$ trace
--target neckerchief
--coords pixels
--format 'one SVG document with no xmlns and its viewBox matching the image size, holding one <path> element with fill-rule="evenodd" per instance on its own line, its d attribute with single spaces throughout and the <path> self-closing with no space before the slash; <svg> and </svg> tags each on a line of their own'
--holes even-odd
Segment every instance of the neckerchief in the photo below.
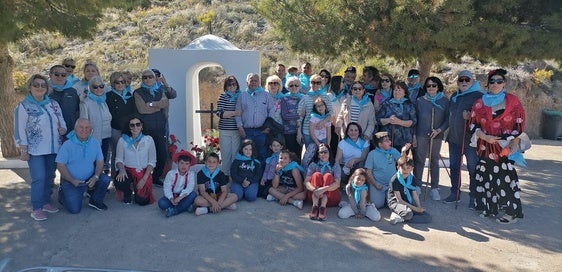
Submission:
<svg viewBox="0 0 562 272">
<path fill-rule="evenodd" d="M 124 91 L 125 91 L 132 94 L 133 92 L 132 88 L 129 84 L 129 86 L 126 86 Z"/>
<path fill-rule="evenodd" d="M 235 157 L 235 159 L 242 161 L 249 161 L 251 162 L 250 169 L 251 170 L 253 171 L 255 167 L 254 164 L 254 162 L 258 163 L 260 162 L 256 159 L 253 159 L 249 157 L 243 155 L 239 153 L 237 153 Z"/>
<path fill-rule="evenodd" d="M 345 140 L 347 143 L 356 148 L 362 151 L 364 147 L 365 141 L 363 139 L 359 138 L 358 138 L 357 142 L 355 142 L 348 137 L 346 137 Z"/>
<path fill-rule="evenodd" d="M 298 92 L 297 94 L 293 94 L 289 92 L 290 93 L 286 93 L 285 95 L 286 97 L 295 98 L 301 99 L 304 95 L 302 93 Z"/>
<path fill-rule="evenodd" d="M 35 100 L 31 94 L 27 94 L 25 97 L 25 101 L 26 101 L 32 104 L 37 105 L 39 109 L 39 113 L 42 114 L 44 113 L 43 108 L 43 107 L 49 103 L 50 103 L 50 99 L 46 94 L 43 99 L 44 100 L 39 101 Z"/>
<path fill-rule="evenodd" d="M 258 93 L 264 92 L 264 91 L 263 87 L 259 86 L 256 89 L 252 90 L 251 91 L 248 87 L 246 90 L 246 92 L 250 94 L 252 96 L 253 96 Z"/>
<path fill-rule="evenodd" d="M 488 92 L 482 96 L 482 100 L 484 105 L 490 107 L 495 106 L 503 102 L 505 99 L 506 90 L 504 89 L 503 89 L 497 94 L 492 94 Z"/>
<path fill-rule="evenodd" d="M 412 100 L 415 100 L 418 94 L 418 93 L 421 89 L 421 84 L 419 82 L 412 86 L 413 87 L 408 86 L 408 93 L 409 93 Z M 415 92 L 415 96 L 413 95 Z"/>
<path fill-rule="evenodd" d="M 91 135 L 84 141 L 80 141 L 77 136 L 74 130 L 70 132 L 69 132 L 67 136 L 68 139 L 72 142 L 82 147 L 83 151 L 83 157 L 86 157 L 87 151 L 87 147 L 91 139 Z"/>
<path fill-rule="evenodd" d="M 307 92 L 307 95 L 312 96 L 317 96 L 321 95 L 321 94 L 320 90 L 316 91 L 311 90 Z"/>
<path fill-rule="evenodd" d="M 122 138 L 127 144 L 128 149 L 136 143 L 140 142 L 140 141 L 144 136 L 142 132 L 134 138 L 126 134 L 122 134 Z"/>
<path fill-rule="evenodd" d="M 229 102 L 233 102 L 237 101 L 237 99 L 241 91 L 238 89 L 236 90 L 235 90 L 234 94 L 226 90 L 225 89 L 225 93 L 228 95 L 229 99 Z"/>
<path fill-rule="evenodd" d="M 431 97 L 428 92 L 422 97 L 428 101 L 434 106 L 439 109 L 444 110 L 443 106 L 437 104 L 437 100 L 438 100 L 443 97 L 444 97 L 443 92 L 438 92 L 435 96 Z"/>
<path fill-rule="evenodd" d="M 383 153 L 385 156 L 387 160 L 391 160 L 392 158 L 392 149 L 384 150 L 378 147 L 376 147 L 376 150 L 379 152 Z"/>
<path fill-rule="evenodd" d="M 394 98 L 390 99 L 390 103 L 393 103 L 399 105 L 400 109 L 403 110 L 403 105 L 404 103 L 407 99 L 404 97 L 399 100 L 397 100 Z"/>
<path fill-rule="evenodd" d="M 119 92 L 113 88 L 112 87 L 111 91 L 123 99 L 123 102 L 126 104 L 129 98 L 130 99 L 132 96 L 132 94 L 125 88 L 120 95 Z"/>
<path fill-rule="evenodd" d="M 354 190 L 354 196 L 356 204 L 358 204 L 360 203 L 361 195 L 361 191 L 366 191 L 368 188 L 369 187 L 365 184 L 364 184 L 360 186 L 356 186 L 354 182 L 352 182 L 352 187 Z"/>
<path fill-rule="evenodd" d="M 329 85 L 327 83 L 326 85 L 322 87 L 319 91 L 322 95 L 328 94 L 327 93 L 329 89 Z"/>
<path fill-rule="evenodd" d="M 363 85 L 366 90 L 370 90 L 371 91 L 376 89 L 377 88 L 369 83 L 367 84 L 365 84 Z"/>
<path fill-rule="evenodd" d="M 266 161 L 265 159 L 266 164 L 269 164 L 271 161 L 272 160 L 276 163 L 278 162 L 280 151 L 273 153 L 270 157 L 266 158 Z"/>
<path fill-rule="evenodd" d="M 370 100 L 368 96 L 369 95 L 364 95 L 361 100 L 359 100 L 354 96 L 352 94 L 352 100 L 356 103 L 362 108 L 365 105 L 370 102 Z"/>
<path fill-rule="evenodd" d="M 325 162 L 319 160 L 317 164 L 320 168 L 320 172 L 323 174 L 327 173 L 331 173 L 332 172 L 332 168 L 329 161 Z"/>
<path fill-rule="evenodd" d="M 460 88 L 454 95 L 451 96 L 451 101 L 454 103 L 456 103 L 457 98 L 474 92 L 480 91 L 480 85 L 478 81 L 474 81 L 473 85 L 463 92 L 460 92 Z"/>
<path fill-rule="evenodd" d="M 393 91 L 391 90 L 393 89 L 387 90 L 389 91 L 382 89 L 381 88 L 380 93 L 383 97 L 383 101 L 389 99 L 391 96 Z"/>
<path fill-rule="evenodd" d="M 289 163 L 279 171 L 284 172 L 289 172 L 296 168 L 302 173 L 304 172 L 304 168 L 297 163 L 298 162 L 292 161 Z"/>
<path fill-rule="evenodd" d="M 396 176 L 397 174 L 397 178 L 401 185 L 403 185 L 405 194 L 409 203 L 412 204 L 413 204 L 413 200 L 410 192 L 408 189 L 412 190 L 416 190 L 417 189 L 416 187 L 412 185 L 413 175 L 410 174 L 405 181 L 400 172 L 401 171 L 397 171 Z"/>
<path fill-rule="evenodd" d="M 278 100 L 282 98 L 284 95 L 281 91 L 277 91 L 279 92 L 275 95 L 273 95 L 271 96 L 275 99 L 273 100 Z"/>
<path fill-rule="evenodd" d="M 141 83 L 141 87 L 145 88 L 149 90 L 151 96 L 155 96 L 156 92 L 159 92 L 159 86 L 156 81 L 152 86 L 149 86 L 144 83 Z"/>
<path fill-rule="evenodd" d="M 214 173 L 210 173 L 208 168 L 205 165 L 202 169 L 203 174 L 207 177 L 209 178 L 209 182 L 210 188 L 213 192 L 215 195 L 216 193 L 216 189 L 215 184 L 213 179 L 217 176 L 220 171 L 218 167 L 212 172 Z"/>
<path fill-rule="evenodd" d="M 70 82 L 71 86 L 75 84 L 75 83 L 80 81 L 80 79 L 78 78 L 73 74 L 67 76 L 67 81 Z"/>
<path fill-rule="evenodd" d="M 100 96 L 95 95 L 93 92 L 88 92 L 87 97 L 94 101 L 99 105 L 97 106 L 101 106 L 105 103 L 106 99 L 106 94 L 104 93 Z"/>
<path fill-rule="evenodd" d="M 338 101 L 341 97 L 345 95 L 345 91 L 344 90 L 340 90 L 340 92 L 336 95 L 334 95 L 334 99 L 330 102 L 333 102 Z"/>
<path fill-rule="evenodd" d="M 73 86 L 73 82 L 66 80 L 64 84 L 55 84 L 50 81 L 49 82 L 53 90 L 57 91 L 61 91 L 65 89 L 70 88 Z"/>
<path fill-rule="evenodd" d="M 320 115 L 320 114 L 312 112 L 310 116 L 313 117 L 315 117 L 321 120 L 323 120 L 330 116 L 329 114 Z"/>
</svg>

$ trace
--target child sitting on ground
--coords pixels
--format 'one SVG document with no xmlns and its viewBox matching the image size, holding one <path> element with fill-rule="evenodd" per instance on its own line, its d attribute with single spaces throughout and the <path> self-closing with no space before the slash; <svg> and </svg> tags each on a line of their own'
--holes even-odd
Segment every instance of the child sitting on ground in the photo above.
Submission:
<svg viewBox="0 0 562 272">
<path fill-rule="evenodd" d="M 208 213 L 210 207 L 210 211 L 214 213 L 218 213 L 224 208 L 232 210 L 236 209 L 237 196 L 233 193 L 229 193 L 228 180 L 225 174 L 218 168 L 219 160 L 219 156 L 214 152 L 207 155 L 205 159 L 205 166 L 197 173 L 197 182 L 200 195 L 195 198 L 195 203 L 198 207 L 195 211 L 195 215 L 202 215 Z"/>
<path fill-rule="evenodd" d="M 350 178 L 350 182 L 346 186 L 346 190 L 349 200 L 349 204 L 343 206 L 338 212 L 338 216 L 343 219 L 353 216 L 357 219 L 360 219 L 366 216 L 368 218 L 373 221 L 379 221 L 381 217 L 379 212 L 373 204 L 368 204 L 367 201 L 368 195 L 367 174 L 366 170 L 362 168 L 359 168 L 355 170 Z"/>
<path fill-rule="evenodd" d="M 424 207 L 422 207 L 416 188 L 414 185 L 412 171 L 414 167 L 414 163 L 413 159 L 403 155 L 397 162 L 398 170 L 395 175 L 391 179 L 387 197 L 388 201 L 388 206 L 392 212 L 389 223 L 394 224 L 406 221 L 413 223 L 427 223 L 431 222 L 431 215 L 426 212 Z"/>
<path fill-rule="evenodd" d="M 237 153 L 231 167 L 231 177 L 232 181 L 231 186 L 231 190 L 237 197 L 238 201 L 245 199 L 251 202 L 255 201 L 257 198 L 260 181 L 262 177 L 262 166 L 259 160 L 255 159 L 257 152 L 254 142 L 250 139 L 246 139 L 241 144 L 238 155 Z"/>
<path fill-rule="evenodd" d="M 277 139 L 273 139 L 269 147 L 273 153 L 272 155 L 265 160 L 265 167 L 260 183 L 258 191 L 258 196 L 263 198 L 267 198 L 269 188 L 271 187 L 271 182 L 274 178 L 277 164 L 278 164 L 280 151 L 283 149 L 284 145 L 281 140 Z"/>
<path fill-rule="evenodd" d="M 272 185 L 269 191 L 267 198 L 268 201 L 272 201 L 279 200 L 280 205 L 285 205 L 289 203 L 293 205 L 299 209 L 303 209 L 303 201 L 306 197 L 306 193 L 304 190 L 302 174 L 304 170 L 298 163 L 291 158 L 291 153 L 287 150 L 282 150 L 279 156 L 279 162 L 276 167 L 276 174 L 272 181 Z"/>
<path fill-rule="evenodd" d="M 195 186 L 195 174 L 190 172 L 190 167 L 196 163 L 196 159 L 189 151 L 181 151 L 174 154 L 172 159 L 177 165 L 179 169 L 169 171 L 166 176 L 163 185 L 163 190 L 164 196 L 158 200 L 158 206 L 164 211 L 167 218 L 178 214 L 187 211 L 194 201 L 197 195 L 194 190 Z"/>
</svg>

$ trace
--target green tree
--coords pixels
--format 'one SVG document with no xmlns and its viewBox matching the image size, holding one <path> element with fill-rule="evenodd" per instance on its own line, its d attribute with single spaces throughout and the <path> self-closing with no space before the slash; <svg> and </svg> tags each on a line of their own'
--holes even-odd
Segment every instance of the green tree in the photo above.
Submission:
<svg viewBox="0 0 562 272">
<path fill-rule="evenodd" d="M 75 37 L 88 38 L 91 34 L 102 15 L 103 10 L 111 7 L 129 9 L 143 2 L 135 0 L 119 1 L 85 0 L 80 1 L 72 0 L 60 0 L 56 1 L 48 0 L 43 1 L 33 0 L 3 0 L 0 6 L 0 98 L 0 115 L 5 117 L 0 119 L 0 138 L 2 142 L 2 152 L 4 157 L 13 157 L 19 155 L 13 139 L 13 110 L 16 103 L 12 76 L 13 70 L 13 60 L 8 49 L 8 44 L 41 32 L 59 32 L 68 37 Z"/>
<path fill-rule="evenodd" d="M 201 15 L 197 16 L 197 20 L 206 25 L 207 25 L 209 34 L 213 34 L 212 25 L 214 18 L 215 20 L 216 14 L 215 12 L 211 10 Z"/>
<path fill-rule="evenodd" d="M 290 48 L 297 51 L 313 53 L 324 57 L 362 60 L 372 56 L 390 56 L 402 61 L 417 60 L 423 78 L 429 74 L 433 63 L 446 59 L 455 60 L 467 54 L 479 58 L 497 61 L 502 64 L 509 64 L 527 59 L 553 59 L 562 60 L 562 51 L 552 49 L 559 48 L 562 43 L 562 2 L 546 0 L 499 0 L 495 1 L 477 0 L 363 0 L 356 1 L 341 0 L 266 0 L 255 2 L 254 7 L 268 22 L 281 40 Z"/>
</svg>

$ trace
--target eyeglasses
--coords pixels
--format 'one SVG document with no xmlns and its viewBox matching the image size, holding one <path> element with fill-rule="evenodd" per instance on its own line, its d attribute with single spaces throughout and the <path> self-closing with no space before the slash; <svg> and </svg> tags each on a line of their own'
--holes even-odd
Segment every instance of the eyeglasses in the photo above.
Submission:
<svg viewBox="0 0 562 272">
<path fill-rule="evenodd" d="M 124 84 L 127 82 L 123 81 L 119 81 L 117 80 L 112 83 L 117 84 Z"/>
<path fill-rule="evenodd" d="M 289 87 L 300 87 L 300 85 L 294 84 L 290 84 Z"/>
<path fill-rule="evenodd" d="M 66 64 L 64 65 L 66 68 L 70 68 L 75 69 L 76 67 L 76 65 L 72 65 Z"/>
<path fill-rule="evenodd" d="M 467 77 L 461 77 L 463 78 L 459 78 L 458 81 L 459 83 L 466 82 L 467 82 L 467 83 L 471 81 L 471 79 Z"/>
<path fill-rule="evenodd" d="M 103 85 L 92 85 L 92 89 L 104 89 L 105 85 L 101 84 Z"/>
<path fill-rule="evenodd" d="M 148 79 L 152 79 L 155 77 L 152 75 L 143 75 L 142 78 L 144 80 Z"/>
<path fill-rule="evenodd" d="M 326 154 L 329 152 L 327 151 L 320 151 L 317 153 L 322 154 Z"/>
<path fill-rule="evenodd" d="M 311 84 L 315 85 L 313 84 L 320 85 L 321 83 L 321 81 L 311 81 Z"/>
<path fill-rule="evenodd" d="M 236 87 L 238 85 L 235 83 L 229 83 L 228 82 L 227 87 L 231 87 L 232 86 Z"/>
<path fill-rule="evenodd" d="M 64 73 L 53 73 L 54 76 L 59 77 L 66 77 L 66 74 Z"/>
<path fill-rule="evenodd" d="M 268 85 L 280 85 L 280 83 L 278 82 L 268 82 Z"/>
<path fill-rule="evenodd" d="M 390 82 L 390 79 L 381 79 L 381 82 L 388 82 L 386 83 Z"/>
<path fill-rule="evenodd" d="M 428 88 L 436 88 L 439 86 L 436 84 L 426 84 L 425 87 Z"/>
<path fill-rule="evenodd" d="M 363 87 L 352 87 L 351 89 L 352 91 L 363 90 Z"/>
<path fill-rule="evenodd" d="M 490 79 L 489 82 L 489 84 L 503 84 L 505 81 L 502 79 Z"/>
<path fill-rule="evenodd" d="M 330 78 L 330 76 L 326 75 L 320 75 L 322 79 L 323 78 Z"/>
<path fill-rule="evenodd" d="M 30 85 L 33 87 L 38 88 L 47 88 L 48 85 L 45 83 L 34 82 Z"/>
<path fill-rule="evenodd" d="M 138 127 L 141 127 L 142 125 L 142 123 L 140 122 L 136 122 L 138 123 L 129 123 L 129 127 L 132 128 L 136 127 L 134 126 Z"/>
</svg>

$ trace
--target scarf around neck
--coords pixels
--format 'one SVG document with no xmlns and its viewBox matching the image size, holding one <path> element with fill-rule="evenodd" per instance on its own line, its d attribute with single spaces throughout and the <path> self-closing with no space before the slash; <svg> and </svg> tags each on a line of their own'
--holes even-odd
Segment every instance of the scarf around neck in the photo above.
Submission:
<svg viewBox="0 0 562 272">
<path fill-rule="evenodd" d="M 479 82 L 475 80 L 472 86 L 469 87 L 466 91 L 462 92 L 461 93 L 460 89 L 453 95 L 451 97 L 451 101 L 454 103 L 456 103 L 457 98 L 467 95 L 471 93 L 476 92 L 481 90 L 480 84 Z"/>
<path fill-rule="evenodd" d="M 70 132 L 69 132 L 67 136 L 67 139 L 83 148 L 83 157 L 86 157 L 87 153 L 87 147 L 92 137 L 91 138 L 91 134 L 85 141 L 80 141 L 77 136 L 74 130 Z"/>
<path fill-rule="evenodd" d="M 352 96 L 352 101 L 353 101 L 358 104 L 361 108 L 365 105 L 370 102 L 369 96 L 367 95 L 363 95 L 362 99 L 360 100 L 358 99 L 354 96 Z"/>
<path fill-rule="evenodd" d="M 325 162 L 324 162 L 321 160 L 319 160 L 317 164 L 320 168 L 320 172 L 323 174 L 330 173 L 332 172 L 332 166 L 331 166 L 329 161 Z"/>
<path fill-rule="evenodd" d="M 301 99 L 304 95 L 302 93 L 298 92 L 297 94 L 293 94 L 289 92 L 284 95 L 285 97 L 294 98 Z"/>
<path fill-rule="evenodd" d="M 54 91 L 63 91 L 65 89 L 70 88 L 74 85 L 71 81 L 67 79 L 64 84 L 56 84 L 52 83 L 52 81 L 49 82 L 51 86 Z"/>
<path fill-rule="evenodd" d="M 205 166 L 201 170 L 205 176 L 209 178 L 209 185 L 211 190 L 216 194 L 216 187 L 214 182 L 214 178 L 217 176 L 220 171 L 218 167 L 212 172 L 214 173 L 210 173 L 209 169 Z"/>
<path fill-rule="evenodd" d="M 152 86 L 149 86 L 144 83 L 141 83 L 141 87 L 145 88 L 149 90 L 151 96 L 155 96 L 156 93 L 159 92 L 159 86 L 156 81 Z"/>
<path fill-rule="evenodd" d="M 122 98 L 123 102 L 126 104 L 128 100 L 132 97 L 133 97 L 131 93 L 131 92 L 128 91 L 127 88 L 124 89 L 120 95 L 119 92 L 113 88 L 110 90 L 117 95 Z"/>
<path fill-rule="evenodd" d="M 233 93 L 232 93 L 226 90 L 224 92 L 228 95 L 229 99 L 229 102 L 233 102 L 237 101 L 239 95 L 241 91 L 238 89 Z"/>
<path fill-rule="evenodd" d="M 410 204 L 414 204 L 413 201 L 412 194 L 411 196 L 410 190 L 414 190 L 418 189 L 416 187 L 412 185 L 413 175 L 410 174 L 405 181 L 400 172 L 401 171 L 397 171 L 396 175 L 398 180 L 400 183 L 404 188 L 404 192 L 407 198 L 407 199 Z"/>
<path fill-rule="evenodd" d="M 27 94 L 25 97 L 25 101 L 38 106 L 39 110 L 39 113 L 42 114 L 44 113 L 43 109 L 46 104 L 50 103 L 50 99 L 46 94 L 43 99 L 44 100 L 39 101 L 35 100 L 31 94 Z"/>
<path fill-rule="evenodd" d="M 286 173 L 284 172 L 289 172 L 296 168 L 302 173 L 304 173 L 304 168 L 297 163 L 298 162 L 292 161 L 289 163 L 284 167 L 280 170 L 281 172 Z"/>
<path fill-rule="evenodd" d="M 280 151 L 273 153 L 270 157 L 266 158 L 266 164 L 269 164 L 272 160 L 276 163 L 278 162 Z"/>
<path fill-rule="evenodd" d="M 106 101 L 106 94 L 104 93 L 100 96 L 95 95 L 93 92 L 88 92 L 87 97 L 94 101 L 99 105 L 97 106 L 102 106 Z"/>
<path fill-rule="evenodd" d="M 358 204 L 360 203 L 361 195 L 361 191 L 366 191 L 368 188 L 367 184 L 364 184 L 360 186 L 356 186 L 354 182 L 351 183 L 352 187 L 354 190 L 354 196 L 356 204 Z"/>
<path fill-rule="evenodd" d="M 260 162 L 256 159 L 253 159 L 244 155 L 237 153 L 235 157 L 236 160 L 245 161 L 250 161 L 251 164 L 249 169 L 253 171 L 255 167 L 254 163 L 258 163 Z"/>
<path fill-rule="evenodd" d="M 483 95 L 482 98 L 483 104 L 488 107 L 492 107 L 497 105 L 501 103 L 505 100 L 506 91 L 507 90 L 503 89 L 497 94 L 492 94 L 489 92 Z"/>
<path fill-rule="evenodd" d="M 434 106 L 439 109 L 444 110 L 443 106 L 438 104 L 437 101 L 443 97 L 444 97 L 443 92 L 438 92 L 435 96 L 431 97 L 428 92 L 422 97 L 428 101 Z"/>
<path fill-rule="evenodd" d="M 264 91 L 263 87 L 259 86 L 257 87 L 255 88 L 257 89 L 252 90 L 248 88 L 246 88 L 246 92 L 250 94 L 252 96 L 253 96 L 262 92 L 264 92 Z"/>
<path fill-rule="evenodd" d="M 126 134 L 122 134 L 122 136 L 121 136 L 126 143 L 127 143 L 127 147 L 129 148 L 135 144 L 141 141 L 141 140 L 144 136 L 142 132 L 134 138 Z"/>
<path fill-rule="evenodd" d="M 315 114 L 314 112 L 310 114 L 311 117 L 315 117 L 321 120 L 323 120 L 330 116 L 329 114 L 325 114 L 323 115 L 316 113 Z"/>
<path fill-rule="evenodd" d="M 364 139 L 358 138 L 357 142 L 355 142 L 348 137 L 346 137 L 345 140 L 347 143 L 356 148 L 362 151 L 364 147 L 365 143 Z"/>
</svg>

